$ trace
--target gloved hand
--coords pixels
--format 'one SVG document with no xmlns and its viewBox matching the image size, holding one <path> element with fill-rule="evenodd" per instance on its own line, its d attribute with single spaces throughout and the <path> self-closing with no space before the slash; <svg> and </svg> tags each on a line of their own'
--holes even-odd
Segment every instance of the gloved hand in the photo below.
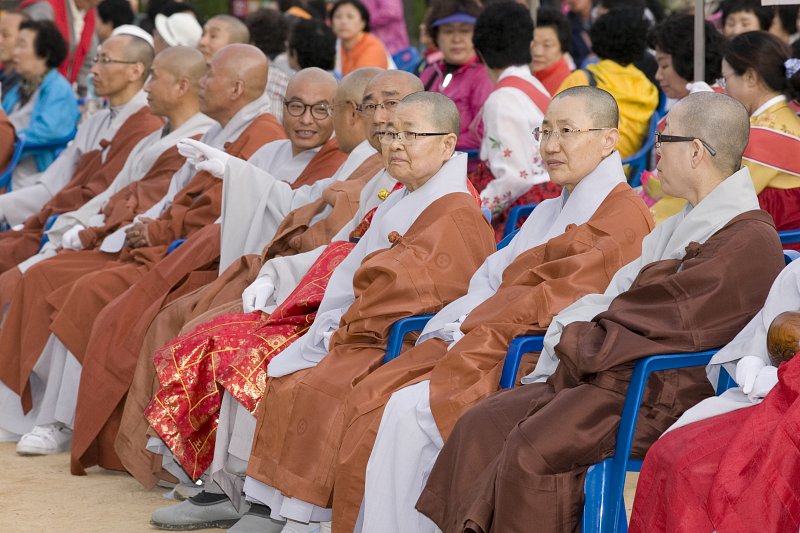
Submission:
<svg viewBox="0 0 800 533">
<path fill-rule="evenodd" d="M 75 225 L 62 235 L 62 247 L 65 249 L 77 251 L 83 249 L 83 246 L 79 236 L 80 231 L 85 230 L 84 226 L 80 224 Z"/>
<path fill-rule="evenodd" d="M 225 152 L 190 138 L 181 140 L 177 145 L 179 153 L 199 171 L 206 171 L 218 178 L 223 177 L 226 165 L 231 156 Z"/>
<path fill-rule="evenodd" d="M 767 364 L 762 359 L 756 356 L 745 356 L 736 364 L 736 374 L 735 379 L 737 383 L 742 389 L 745 394 L 749 394 L 753 389 L 754 384 L 759 373 Z"/>
<path fill-rule="evenodd" d="M 264 311 L 267 306 L 267 302 L 274 291 L 275 287 L 273 280 L 268 276 L 261 276 L 245 289 L 242 296 L 243 307 L 244 313 L 250 313 L 257 310 Z"/>
<path fill-rule="evenodd" d="M 443 340 L 450 341 L 450 346 L 456 343 L 462 338 L 464 337 L 464 333 L 461 331 L 460 327 L 467 315 L 465 314 L 456 321 L 444 325 L 442 329 L 445 339 Z"/>
<path fill-rule="evenodd" d="M 749 391 L 747 390 L 742 390 L 747 395 L 749 400 L 753 403 L 759 403 L 778 382 L 777 369 L 776 367 L 769 365 L 765 365 L 758 373 Z"/>
<path fill-rule="evenodd" d="M 713 92 L 713 90 L 706 82 L 702 81 L 697 81 L 695 82 L 691 82 L 687 83 L 686 88 L 691 95 L 698 92 Z"/>
</svg>

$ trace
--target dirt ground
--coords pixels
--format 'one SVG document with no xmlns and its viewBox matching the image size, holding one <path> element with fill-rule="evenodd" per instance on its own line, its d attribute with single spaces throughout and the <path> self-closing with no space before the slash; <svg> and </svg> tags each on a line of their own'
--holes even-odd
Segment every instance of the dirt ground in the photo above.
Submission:
<svg viewBox="0 0 800 533">
<path fill-rule="evenodd" d="M 0 485 L 0 531 L 7 533 L 133 533 L 157 531 L 149 525 L 149 517 L 153 510 L 175 503 L 162 497 L 167 489 L 157 488 L 147 491 L 129 475 L 105 470 L 96 467 L 89 470 L 87 476 L 72 476 L 69 472 L 69 453 L 36 457 L 22 457 L 15 454 L 15 443 L 2 442 L 0 446 L 0 463 L 3 475 Z M 204 532 L 221 532 L 218 528 Z"/>
<path fill-rule="evenodd" d="M 168 490 L 159 488 L 147 491 L 127 474 L 107 471 L 96 467 L 88 470 L 88 475 L 81 477 L 69 475 L 69 457 L 68 453 L 38 457 L 22 457 L 15 454 L 15 443 L 0 443 L 0 465 L 3 475 L 0 485 L 0 531 L 7 533 L 131 533 L 158 531 L 149 525 L 149 517 L 153 510 L 175 503 L 162 497 Z M 625 499 L 629 516 L 638 474 L 629 474 L 626 484 Z M 203 532 L 219 532 L 219 529 L 208 529 Z"/>
</svg>

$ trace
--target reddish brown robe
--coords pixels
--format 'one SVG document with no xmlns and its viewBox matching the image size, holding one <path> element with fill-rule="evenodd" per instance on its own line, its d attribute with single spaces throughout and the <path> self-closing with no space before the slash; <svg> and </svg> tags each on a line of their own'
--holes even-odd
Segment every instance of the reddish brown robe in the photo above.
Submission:
<svg viewBox="0 0 800 533">
<path fill-rule="evenodd" d="M 38 252 L 46 221 L 50 216 L 76 210 L 89 200 L 107 188 L 122 169 L 130 153 L 139 141 L 163 125 L 162 119 L 151 114 L 148 107 L 143 107 L 127 119 L 110 141 L 104 140 L 99 143 L 103 147 L 109 147 L 104 162 L 101 156 L 101 150 L 89 151 L 81 157 L 69 182 L 45 204 L 39 212 L 27 218 L 20 231 L 8 231 L 0 233 L 0 272 L 5 272 Z"/>
<path fill-rule="evenodd" d="M 220 252 L 219 224 L 212 224 L 194 234 L 179 248 L 159 263 L 137 282 L 123 292 L 98 314 L 93 326 L 95 333 L 88 336 L 77 406 L 72 448 L 74 466 L 85 453 L 92 453 L 97 438 L 103 455 L 115 458 L 99 464 L 121 465 L 112 447 L 118 428 L 125 397 L 135 369 L 138 351 L 131 349 L 129 357 L 124 357 L 118 348 L 120 344 L 140 342 L 149 325 L 163 305 L 208 283 L 217 278 Z M 347 157 L 338 148 L 338 142 L 332 138 L 320 149 L 293 183 L 294 188 L 331 176 Z M 73 470 L 80 471 L 76 465 Z"/>
<path fill-rule="evenodd" d="M 115 449 L 126 469 L 145 487 L 152 487 L 162 476 L 161 457 L 150 453 L 145 448 L 150 428 L 143 414 L 158 388 L 152 357 L 156 350 L 182 333 L 187 333 L 204 323 L 221 315 L 241 311 L 241 293 L 256 277 L 263 264 L 274 257 L 292 255 L 312 250 L 331 241 L 341 228 L 354 217 L 359 207 L 361 190 L 383 166 L 381 154 L 374 154 L 365 161 L 345 180 L 330 184 L 320 199 L 289 213 L 279 227 L 273 240 L 264 249 L 261 256 L 245 256 L 231 266 L 218 278 L 202 289 L 179 298 L 162 307 L 142 338 L 133 331 L 118 341 L 114 348 L 124 357 L 136 357 L 137 365 L 126 400 L 120 428 L 116 438 Z M 313 223 L 312 219 L 329 206 L 330 212 L 326 217 Z"/>
<path fill-rule="evenodd" d="M 434 313 L 466 292 L 471 275 L 494 249 L 493 232 L 469 194 L 451 193 L 437 200 L 422 212 L 403 236 L 396 236 L 393 247 L 367 255 L 353 278 L 355 300 L 342 317 L 341 326 L 332 336 L 330 352 L 313 368 L 269 380 L 267 392 L 259 408 L 257 427 L 248 475 L 277 488 L 289 497 L 297 497 L 319 506 L 330 508 L 334 462 L 344 425 L 344 409 L 347 396 L 354 386 L 382 364 L 390 328 L 394 322 L 407 316 Z"/>
<path fill-rule="evenodd" d="M 417 507 L 444 531 L 527 531 L 534 519 L 538 532 L 571 532 L 579 528 L 586 468 L 613 454 L 619 420 L 635 361 L 653 354 L 693 352 L 718 347 L 730 341 L 762 307 L 771 284 L 783 266 L 782 249 L 771 218 L 765 211 L 753 210 L 736 217 L 702 244 L 690 243 L 683 259 L 654 261 L 643 268 L 629 289 L 615 298 L 608 309 L 588 322 L 575 322 L 566 327 L 555 350 L 561 361 L 555 373 L 544 383 L 531 384 L 495 394 L 465 413 L 455 426 L 435 464 Z M 651 443 L 689 407 L 713 393 L 703 367 L 660 372 L 651 377 L 639 414 L 633 456 L 642 457 Z"/>
<path fill-rule="evenodd" d="M 672 431 L 657 441 L 648 452 L 638 482 L 630 527 L 632 533 L 715 531 L 730 533 L 777 532 L 796 532 L 800 527 L 800 496 L 797 485 L 800 474 L 800 444 L 798 440 L 800 425 L 800 357 L 796 357 L 779 367 L 777 384 L 760 404 L 696 422 Z"/>
<path fill-rule="evenodd" d="M 431 407 L 439 430 L 445 440 L 463 412 L 497 389 L 508 345 L 516 336 L 543 333 L 557 313 L 584 295 L 604 292 L 617 270 L 640 256 L 642 239 L 652 230 L 653 223 L 647 207 L 627 184 L 616 186 L 585 224 L 568 227 L 564 233 L 519 255 L 504 271 L 502 283 L 496 294 L 475 308 L 461 327 L 465 335 L 452 350 L 447 351 L 447 343 L 439 339 L 431 339 L 406 352 L 402 356 L 379 368 L 355 387 L 348 401 L 345 432 L 337 460 L 334 489 L 334 529 L 352 532 L 363 496 L 366 467 L 386 403 L 394 391 L 428 378 L 431 383 Z"/>
<path fill-rule="evenodd" d="M 205 172 L 199 172 L 176 196 L 170 208 L 148 226 L 150 239 L 155 245 L 133 250 L 127 247 L 115 255 L 93 250 L 63 253 L 34 265 L 26 274 L 16 288 L 10 309 L 0 333 L 0 379 L 22 397 L 24 410 L 30 409 L 30 392 L 28 388 L 28 378 L 46 343 L 54 312 L 60 310 L 71 293 L 78 302 L 87 304 L 74 312 L 81 313 L 94 311 L 94 315 L 73 317 L 80 323 L 70 340 L 76 341 L 66 345 L 81 358 L 85 341 L 78 342 L 83 334 L 88 337 L 94 317 L 104 304 L 115 296 L 114 291 L 123 292 L 134 279 L 147 271 L 159 254 L 164 255 L 168 244 L 178 235 L 195 231 L 214 221 L 219 216 L 222 182 Z M 260 115 L 237 139 L 225 148 L 231 153 L 244 153 L 248 156 L 263 144 L 283 135 L 283 130 L 272 115 Z M 74 292 L 70 292 L 85 275 L 88 282 Z"/>
</svg>

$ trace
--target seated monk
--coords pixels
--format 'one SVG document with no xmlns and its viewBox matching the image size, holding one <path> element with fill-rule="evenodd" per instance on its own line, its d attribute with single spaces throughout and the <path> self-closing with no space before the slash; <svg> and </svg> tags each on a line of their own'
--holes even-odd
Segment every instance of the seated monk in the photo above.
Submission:
<svg viewBox="0 0 800 533">
<path fill-rule="evenodd" d="M 699 93 L 687 96 L 673 107 L 666 118 L 665 135 L 657 145 L 661 158 L 658 165 L 659 176 L 671 195 L 687 199 L 687 208 L 659 226 L 643 240 L 642 256 L 617 272 L 605 293 L 586 296 L 554 317 L 545 337 L 545 348 L 525 386 L 495 394 L 472 408 L 457 422 L 435 464 L 416 507 L 445 532 L 523 531 L 534 519 L 539 532 L 574 531 L 580 526 L 586 468 L 613 455 L 619 421 L 635 361 L 653 354 L 692 352 L 718 347 L 730 341 L 762 307 L 771 284 L 784 265 L 781 247 L 770 216 L 760 209 L 748 170 L 739 168 L 749 131 L 747 112 L 735 99 L 716 93 Z M 701 367 L 659 372 L 651 376 L 642 405 L 632 455 L 641 458 L 648 446 L 688 408 L 713 393 Z"/>
<path fill-rule="evenodd" d="M 470 195 L 466 174 L 466 154 L 454 154 L 458 128 L 458 111 L 452 101 L 440 94 L 418 92 L 401 99 L 381 136 L 386 169 L 405 187 L 396 190 L 379 206 L 355 247 L 339 240 L 331 243 L 285 301 L 253 327 L 240 328 L 238 336 L 215 336 L 211 338 L 217 380 L 236 401 L 232 409 L 258 414 L 275 433 L 271 438 L 282 441 L 289 418 L 293 385 L 304 377 L 313 378 L 315 364 L 332 359 L 343 357 L 354 362 L 354 368 L 337 371 L 344 383 L 356 382 L 381 360 L 391 324 L 400 317 L 437 310 L 464 292 L 471 273 L 494 247 L 491 229 L 480 217 L 476 194 Z M 192 458 L 177 437 L 193 433 L 181 421 L 181 428 L 167 422 L 167 412 L 186 413 L 187 404 L 176 410 L 173 399 L 192 405 L 201 399 L 204 414 L 220 399 L 180 398 L 174 377 L 168 384 L 161 379 L 161 388 L 146 413 L 154 429 L 185 458 Z M 151 523 L 159 527 L 178 528 L 176 517 L 201 514 L 189 510 L 214 502 L 221 517 L 234 510 L 241 493 L 241 481 L 225 490 L 232 503 L 223 495 L 215 497 L 206 492 L 181 505 L 154 512 Z M 215 451 L 213 469 L 245 472 L 248 450 L 227 456 L 229 443 L 218 440 L 221 433 L 233 439 L 250 440 L 256 427 L 254 419 L 248 435 L 237 429 L 231 435 L 221 419 Z M 332 420 L 344 403 L 336 396 L 326 396 L 320 416 Z M 241 526 L 248 530 L 265 520 L 263 506 L 252 508 Z M 296 392 L 298 401 L 309 407 L 318 400 L 300 383 Z M 397 89 L 376 78 L 365 94 L 378 89 L 378 98 Z M 156 365 L 169 371 L 167 357 L 157 358 Z M 275 363 L 281 378 L 266 379 Z M 411 127 L 420 133 L 435 134 L 409 139 Z M 217 348 L 224 345 L 237 347 L 229 354 Z M 226 483 L 225 476 L 213 477 L 217 485 Z M 204 417 L 193 421 L 196 427 L 207 422 Z M 185 468 L 192 468 L 194 462 L 181 461 Z M 162 432 L 165 427 L 174 430 L 172 435 Z M 282 417 L 280 422 L 271 423 L 275 415 Z M 402 142 L 393 140 L 400 130 Z M 458 256 L 459 269 L 452 268 Z M 236 423 L 231 414 L 226 423 Z M 160 378 L 173 374 L 159 372 Z"/>
<path fill-rule="evenodd" d="M 800 526 L 800 507 L 793 481 L 800 457 L 795 439 L 786 438 L 795 433 L 798 377 L 797 357 L 790 361 L 800 349 L 800 276 L 800 264 L 796 261 L 786 267 L 774 282 L 763 308 L 734 339 L 714 356 L 706 369 L 710 383 L 716 387 L 721 367 L 734 377 L 738 386 L 701 402 L 687 411 L 648 451 L 639 479 L 629 530 L 640 532 L 697 531 L 796 531 Z"/>
<path fill-rule="evenodd" d="M 77 209 L 99 192 L 103 191 L 120 172 L 136 144 L 146 136 L 162 127 L 162 120 L 150 112 L 142 87 L 147 79 L 154 56 L 153 48 L 144 40 L 130 35 L 119 35 L 107 40 L 98 53 L 98 57 L 120 61 L 125 63 L 99 61 L 93 68 L 97 95 L 108 98 L 109 108 L 97 112 L 79 126 L 74 140 L 37 179 L 36 183 L 0 196 L 0 221 L 15 227 L 22 223 L 22 229 L 0 232 L 0 273 L 9 270 L 38 251 L 46 222 L 50 216 Z"/>
<path fill-rule="evenodd" d="M 147 211 L 157 218 L 146 224 L 146 233 L 138 223 L 128 229 L 124 227 L 108 236 L 94 249 L 58 255 L 40 263 L 28 270 L 17 288 L 0 334 L 2 381 L 21 398 L 23 412 L 29 412 L 32 406 L 30 375 L 38 360 L 51 361 L 53 357 L 67 359 L 67 349 L 78 358 L 66 368 L 78 373 L 94 318 L 106 304 L 124 291 L 167 255 L 168 245 L 176 238 L 187 237 L 209 225 L 219 217 L 223 182 L 206 172 L 195 172 L 192 164 L 186 164 L 173 177 L 166 195 Z M 205 134 L 216 143 L 227 143 L 228 153 L 248 157 L 265 143 L 284 137 L 283 129 L 265 109 L 269 103 L 263 96 L 267 64 L 262 52 L 249 45 L 231 45 L 218 53 L 200 82 L 201 110 L 220 124 Z M 39 447 L 43 454 L 62 450 L 68 445 L 73 413 L 68 406 L 65 420 L 48 425 L 48 431 L 40 432 Z M 57 380 L 48 378 L 48 384 L 72 397 L 77 393 L 77 381 L 62 379 L 71 386 L 63 387 L 58 384 L 63 372 L 56 371 Z M 73 404 L 73 400 L 56 402 L 65 406 Z M 58 337 L 50 336 L 51 329 Z"/>
<path fill-rule="evenodd" d="M 144 486 L 151 488 L 162 475 L 162 457 L 145 450 L 149 425 L 142 414 L 154 395 L 154 352 L 169 342 L 160 352 L 184 343 L 183 337 L 170 342 L 182 333 L 192 332 L 197 326 L 226 313 L 237 312 L 271 311 L 292 291 L 327 243 L 339 234 L 345 239 L 364 218 L 365 213 L 374 211 L 397 182 L 384 171 L 381 154 L 376 151 L 380 144 L 375 132 L 383 130 L 390 112 L 379 106 L 373 113 L 359 112 L 366 89 L 366 106 L 398 98 L 422 89 L 419 78 L 401 71 L 384 71 L 373 67 L 355 70 L 341 81 L 335 100 L 333 122 L 340 149 L 351 152 L 332 180 L 328 180 L 320 199 L 291 211 L 281 224 L 272 241 L 257 255 L 245 256 L 226 269 L 216 280 L 199 290 L 178 298 L 163 307 L 153 319 L 146 311 L 134 324 L 115 322 L 105 329 L 109 332 L 104 337 L 118 358 L 137 361 L 114 447 L 126 469 Z M 111 408 L 107 404 L 104 411 L 97 407 L 92 409 L 92 436 L 106 420 L 113 427 L 113 417 L 108 419 Z M 182 470 L 170 461 L 165 464 L 180 477 Z M 214 439 L 207 443 L 209 450 L 214 448 Z M 249 456 L 249 444 L 242 455 Z M 123 389 L 114 398 L 123 397 Z M 216 323 L 222 328 L 223 319 Z"/>
<path fill-rule="evenodd" d="M 471 280 L 469 292 L 439 312 L 427 325 L 416 347 L 377 370 L 357 385 L 349 398 L 333 488 L 334 530 L 351 531 L 364 499 L 364 531 L 415 531 L 428 520 L 413 508 L 433 461 L 456 420 L 468 408 L 497 389 L 508 345 L 518 335 L 543 334 L 556 314 L 586 294 L 604 291 L 616 271 L 641 255 L 641 240 L 654 226 L 646 207 L 628 185 L 616 146 L 618 107 L 610 94 L 598 88 L 578 87 L 561 92 L 548 107 L 539 133 L 541 157 L 547 167 L 551 181 L 565 187 L 560 198 L 543 201 L 508 246 L 489 257 Z M 367 462 L 377 433 L 385 450 L 375 451 L 367 477 L 367 499 L 363 497 Z M 583 130 L 587 133 L 564 135 L 563 128 Z M 393 498 L 398 494 L 404 495 L 403 501 Z M 388 469 L 377 472 L 372 466 Z"/>
</svg>

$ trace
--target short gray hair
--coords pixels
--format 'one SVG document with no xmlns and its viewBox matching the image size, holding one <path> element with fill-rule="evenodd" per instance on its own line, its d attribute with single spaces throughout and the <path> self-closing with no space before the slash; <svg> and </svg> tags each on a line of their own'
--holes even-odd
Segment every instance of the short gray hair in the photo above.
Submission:
<svg viewBox="0 0 800 533">
<path fill-rule="evenodd" d="M 619 108 L 617 103 L 613 96 L 608 92 L 600 88 L 589 86 L 575 86 L 564 90 L 556 95 L 553 100 L 569 97 L 579 98 L 584 104 L 584 109 L 590 116 L 593 123 L 593 127 L 610 128 L 618 128 L 619 124 Z"/>
<path fill-rule="evenodd" d="M 428 92 L 417 92 L 404 97 L 401 101 L 401 105 L 416 105 L 420 104 L 425 105 L 429 108 L 429 115 L 432 119 L 433 125 L 439 132 L 446 133 L 451 133 L 458 135 L 460 131 L 460 115 L 458 109 L 453 101 L 448 97 L 440 93 Z"/>
</svg>

